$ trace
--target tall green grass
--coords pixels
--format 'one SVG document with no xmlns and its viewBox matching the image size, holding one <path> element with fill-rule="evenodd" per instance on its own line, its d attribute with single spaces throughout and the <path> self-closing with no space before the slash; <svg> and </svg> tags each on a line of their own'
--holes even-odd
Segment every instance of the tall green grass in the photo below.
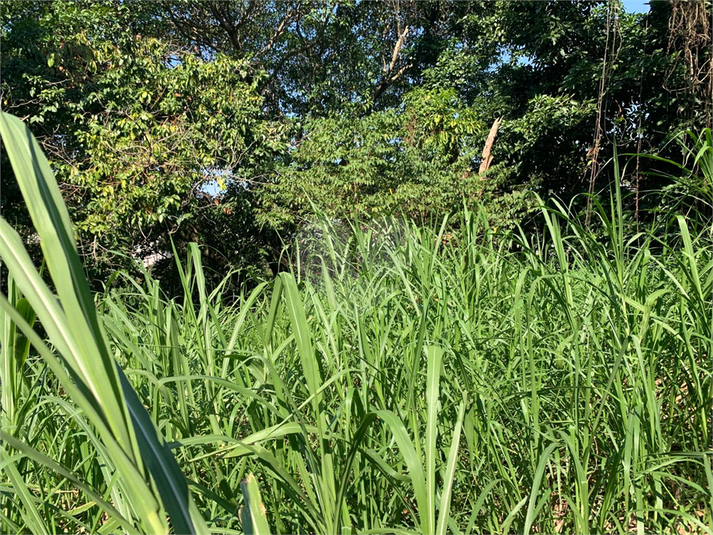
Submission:
<svg viewBox="0 0 713 535">
<path fill-rule="evenodd" d="M 222 533 L 648 533 L 713 532 L 713 472 L 711 451 L 713 248 L 708 233 L 691 234 L 685 218 L 676 220 L 676 238 L 662 243 L 652 235 L 626 236 L 620 190 L 597 212 L 604 237 L 588 232 L 560 205 L 542 211 L 546 231 L 536 235 L 504 233 L 489 226 L 484 213 L 467 211 L 457 220 L 431 229 L 393 220 L 337 231 L 325 222 L 318 247 L 304 247 L 299 268 L 233 297 L 206 285 L 198 246 L 179 262 L 183 296 L 166 296 L 148 272 L 140 282 L 122 274 L 102 295 L 88 296 L 71 246 L 53 246 L 51 233 L 69 229 L 61 201 L 38 201 L 43 191 L 57 188 L 43 171 L 38 193 L 26 193 L 27 204 L 60 215 L 38 225 L 57 296 L 42 282 L 7 223 L 0 222 L 1 256 L 13 279 L 2 302 L 2 449 L 0 453 L 0 520 L 3 532 L 164 532 L 180 513 L 195 530 Z M 171 504 L 161 476 L 186 485 L 185 500 Z M 172 469 L 158 476 L 146 444 Z M 32 328 L 33 322 L 48 334 L 44 340 Z"/>
</svg>

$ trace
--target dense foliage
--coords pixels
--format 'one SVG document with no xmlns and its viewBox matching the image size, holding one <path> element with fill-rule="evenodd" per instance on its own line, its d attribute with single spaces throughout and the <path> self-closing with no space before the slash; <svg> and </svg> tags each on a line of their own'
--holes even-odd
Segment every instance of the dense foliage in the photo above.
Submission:
<svg viewBox="0 0 713 535">
<path fill-rule="evenodd" d="M 208 62 L 182 49 L 152 37 L 127 34 L 126 25 L 134 7 L 74 3 L 58 6 L 31 3 L 5 6 L 11 30 L 3 44 L 3 80 L 5 108 L 28 118 L 51 157 L 82 242 L 83 252 L 92 266 L 112 269 L 121 263 L 117 253 L 140 256 L 172 249 L 168 239 L 178 233 L 178 241 L 199 240 L 205 243 L 204 235 L 224 226 L 216 222 L 233 209 L 221 205 L 205 189 L 216 182 L 224 190 L 228 175 L 233 181 L 247 180 L 273 166 L 273 154 L 286 147 L 283 126 L 264 117 L 263 98 L 256 90 L 259 81 L 245 61 L 218 54 Z M 247 210 L 236 210 L 236 219 L 228 228 L 243 225 L 228 259 L 234 262 L 241 253 L 255 262 Z M 17 194 L 4 207 L 11 220 L 21 216 Z M 32 19 L 23 9 L 32 9 Z"/>
<path fill-rule="evenodd" d="M 234 244 L 227 253 L 218 246 L 205 250 L 210 273 L 251 266 L 254 273 L 276 265 L 281 247 L 274 230 L 286 238 L 317 213 L 344 219 L 393 213 L 430 221 L 468 206 L 487 205 L 493 223 L 513 227 L 532 211 L 532 192 L 566 201 L 585 191 L 606 198 L 613 177 L 604 165 L 616 144 L 620 153 L 650 152 L 681 164 L 683 155 L 670 137 L 683 129 L 709 126 L 713 110 L 709 2 L 654 2 L 647 14 L 627 14 L 618 1 L 584 2 L 310 2 L 200 1 L 136 2 L 79 0 L 71 2 L 2 2 L 2 101 L 5 110 L 30 120 L 53 165 L 79 232 L 80 249 L 96 280 L 125 263 L 119 255 L 165 258 L 172 251 L 171 238 L 180 251 L 191 241 Z M 637 221 L 651 221 L 649 210 L 662 202 L 655 192 L 670 185 L 671 167 L 638 158 L 632 180 L 623 185 Z M 3 203 L 5 215 L 32 238 L 14 182 L 4 178 Z M 503 118 L 492 147 L 492 171 L 480 177 L 483 149 L 493 121 Z M 592 209 L 580 196 L 578 209 Z M 157 267 L 166 270 L 173 262 L 158 262 Z"/>
<path fill-rule="evenodd" d="M 693 235 L 684 216 L 675 217 L 664 241 L 649 233 L 628 237 L 619 187 L 608 205 L 593 212 L 606 233 L 597 237 L 563 207 L 539 208 L 546 223 L 542 233 L 505 232 L 489 225 L 486 212 L 464 212 L 455 232 L 391 218 L 343 229 L 326 222 L 298 242 L 299 267 L 232 299 L 223 286 L 207 288 L 199 248 L 192 244 L 179 272 L 184 294 L 170 297 L 148 272 L 142 284 L 122 273 L 130 287 L 114 284 L 91 301 L 74 246 L 67 216 L 46 163 L 22 168 L 22 134 L 13 138 L 3 116 L 3 138 L 12 154 L 62 308 L 34 268 L 16 233 L 0 219 L 0 253 L 11 274 L 9 298 L 0 299 L 2 399 L 0 526 L 7 532 L 167 532 L 166 516 L 178 533 L 240 533 L 259 533 L 612 533 L 711 533 L 713 507 L 711 454 L 713 249 L 709 227 Z M 697 164 L 712 172 L 713 139 L 702 137 Z M 36 320 L 47 330 L 50 347 L 31 329 Z"/>
<path fill-rule="evenodd" d="M 429 533 L 713 533 L 713 133 L 713 49 L 709 0 L 653 2 L 648 14 L 626 14 L 619 0 L 557 2 L 337 1 L 2 1 L 0 255 L 0 533 Z"/>
</svg>

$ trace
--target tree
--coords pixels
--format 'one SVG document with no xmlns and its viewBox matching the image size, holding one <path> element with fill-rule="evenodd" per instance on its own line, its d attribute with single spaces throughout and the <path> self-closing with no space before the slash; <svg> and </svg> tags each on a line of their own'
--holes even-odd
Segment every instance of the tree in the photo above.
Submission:
<svg viewBox="0 0 713 535">
<path fill-rule="evenodd" d="M 261 89 L 265 100 L 274 115 L 287 114 L 303 117 L 309 114 L 324 116 L 348 106 L 360 106 L 366 110 L 397 106 L 403 93 L 421 78 L 423 71 L 433 65 L 450 40 L 464 13 L 479 9 L 475 3 L 423 2 L 412 0 L 390 0 L 383 2 L 367 2 L 355 0 L 332 0 L 325 2 L 313 2 L 304 0 L 227 2 L 211 0 L 195 1 L 153 2 L 152 18 L 169 22 L 169 27 L 161 26 L 161 35 L 195 48 L 202 56 L 209 58 L 219 53 L 250 61 L 252 66 L 267 73 L 267 80 Z"/>
<path fill-rule="evenodd" d="M 262 76 L 245 62 L 218 55 L 208 61 L 156 39 L 126 32 L 125 20 L 131 18 L 131 6 L 79 3 L 20 4 L 4 12 L 3 99 L 6 110 L 26 118 L 33 126 L 51 159 L 77 227 L 83 253 L 100 272 L 117 267 L 117 252 L 141 257 L 157 250 L 170 251 L 169 237 L 184 232 L 198 239 L 196 221 L 222 214 L 223 207 L 216 207 L 209 193 L 224 189 L 227 181 L 246 183 L 272 166 L 273 153 L 284 148 L 283 126 L 265 118 L 258 88 Z"/>
<path fill-rule="evenodd" d="M 478 195 L 480 181 L 476 175 L 480 145 L 484 127 L 473 111 L 462 103 L 454 90 L 430 90 L 416 89 L 404 96 L 402 110 L 389 109 L 358 117 L 347 114 L 306 121 L 304 135 L 291 153 L 291 160 L 281 167 L 275 181 L 265 186 L 262 218 L 277 226 L 301 223 L 313 213 L 313 206 L 328 216 L 338 218 L 371 217 L 395 213 L 426 220 L 460 208 L 464 197 Z"/>
</svg>

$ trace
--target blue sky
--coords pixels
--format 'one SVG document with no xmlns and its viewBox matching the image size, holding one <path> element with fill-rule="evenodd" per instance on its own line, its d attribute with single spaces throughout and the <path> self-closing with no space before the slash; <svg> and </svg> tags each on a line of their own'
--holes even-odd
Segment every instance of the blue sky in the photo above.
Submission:
<svg viewBox="0 0 713 535">
<path fill-rule="evenodd" d="M 649 11 L 649 0 L 623 0 L 624 7 L 627 12 L 632 13 L 644 13 Z"/>
</svg>

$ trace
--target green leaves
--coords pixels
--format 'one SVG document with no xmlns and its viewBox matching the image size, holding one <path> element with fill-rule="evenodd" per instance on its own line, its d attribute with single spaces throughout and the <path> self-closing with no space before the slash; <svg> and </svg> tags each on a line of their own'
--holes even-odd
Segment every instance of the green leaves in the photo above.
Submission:
<svg viewBox="0 0 713 535">
<path fill-rule="evenodd" d="M 413 487 L 416 501 L 420 532 L 443 535 L 447 533 L 452 486 L 454 481 L 460 438 L 467 398 L 460 404 L 451 441 L 450 447 L 447 452 L 444 446 L 437 445 L 437 428 L 439 423 L 440 401 L 440 378 L 443 365 L 443 349 L 431 346 L 426 348 L 427 368 L 426 393 L 426 432 L 422 446 L 418 427 L 413 430 L 414 438 L 413 442 L 404 424 L 398 416 L 390 411 L 380 411 L 376 413 L 391 430 L 407 468 L 410 480 Z M 436 481 L 436 468 L 443 456 L 448 458 L 441 488 L 437 490 Z M 425 460 L 421 456 L 421 451 L 425 451 Z M 438 522 L 436 525 L 436 515 L 438 511 Z M 436 500 L 439 493 L 441 500 Z"/>
<path fill-rule="evenodd" d="M 611 235 L 595 240 L 562 208 L 545 212 L 548 236 L 495 234 L 483 214 L 464 217 L 447 241 L 444 229 L 419 228 L 394 221 L 332 237 L 321 268 L 309 273 L 284 274 L 229 303 L 222 286 L 209 291 L 197 247 L 191 247 L 187 266 L 181 265 L 183 296 L 168 299 L 150 274 L 127 290 L 120 287 L 97 297 L 112 348 L 123 366 L 119 378 L 141 459 L 154 486 L 167 486 L 177 500 L 185 499 L 185 487 L 174 485 L 164 451 L 171 447 L 214 530 L 282 533 L 413 532 L 604 532 L 627 519 L 645 530 L 661 532 L 682 522 L 704 530 L 710 518 L 709 463 L 705 452 L 710 440 L 710 304 L 713 278 L 710 243 L 680 222 L 676 241 L 658 251 L 621 236 L 618 209 L 600 214 Z M 47 531 L 61 531 L 63 521 L 103 532 L 139 531 L 143 526 L 121 484 L 119 451 L 109 441 L 94 399 L 79 388 L 61 362 L 14 308 L 5 302 L 6 321 L 18 328 L 34 347 L 21 369 L 29 384 L 48 384 L 42 388 L 20 388 L 18 407 L 32 406 L 32 418 L 17 410 L 19 436 L 2 435 L 5 451 L 0 499 L 8 501 L 6 526 L 46 525 Z M 139 406 L 147 406 L 170 445 L 157 441 Z M 195 519 L 190 503 L 187 509 L 167 511 L 172 523 Z M 58 384 L 38 383 L 48 368 Z M 26 489 L 13 491 L 24 476 Z M 63 487 L 80 489 L 68 496 Z"/>
<path fill-rule="evenodd" d="M 311 118 L 305 121 L 303 140 L 290 155 L 277 178 L 262 191 L 261 218 L 278 227 L 285 222 L 300 223 L 317 212 L 341 219 L 380 217 L 391 214 L 402 214 L 421 220 L 436 218 L 459 209 L 464 199 L 477 195 L 482 189 L 482 183 L 471 171 L 471 165 L 481 150 L 484 137 L 482 122 L 475 109 L 461 100 L 453 90 L 435 90 L 415 89 L 405 95 L 403 108 L 375 111 L 368 114 L 343 114 L 321 118 Z"/>
<path fill-rule="evenodd" d="M 708 236 L 680 217 L 668 242 L 643 234 L 627 237 L 622 202 L 617 193 L 607 209 L 595 204 L 606 235 L 594 236 L 562 205 L 542 211 L 547 233 L 512 234 L 488 226 L 487 214 L 466 212 L 451 227 L 421 227 L 393 219 L 340 229 L 326 224 L 319 229 L 324 248 L 301 255 L 301 269 L 234 296 L 224 282 L 211 289 L 198 245 L 190 245 L 186 263 L 176 260 L 183 293 L 169 297 L 149 272 L 141 283 L 122 273 L 127 285 L 111 284 L 103 295 L 89 295 L 54 183 L 39 152 L 35 163 L 22 166 L 36 146 L 17 119 L 3 117 L 0 127 L 38 227 L 53 290 L 38 273 L 16 232 L 0 219 L 0 255 L 11 276 L 7 297 L 0 297 L 2 409 L 0 515 L 3 530 L 54 532 L 234 532 L 273 533 L 354 533 L 594 532 L 625 531 L 635 523 L 639 531 L 667 532 L 683 524 L 706 531 L 711 519 L 710 419 L 713 250 Z"/>
<path fill-rule="evenodd" d="M 57 378 L 97 430 L 112 459 L 122 494 L 134 512 L 141 529 L 158 533 L 166 531 L 167 525 L 159 510 L 159 498 L 169 512 L 174 529 L 182 533 L 201 532 L 202 519 L 196 514 L 182 474 L 169 450 L 163 446 L 143 406 L 117 366 L 112 356 L 80 263 L 68 214 L 49 166 L 32 134 L 17 118 L 2 113 L 0 117 L 0 133 L 39 237 L 47 266 L 58 296 L 54 296 L 35 269 L 18 235 L 4 219 L 0 219 L 0 257 L 42 324 L 58 354 L 52 353 L 34 334 L 31 327 L 6 299 L 0 303 L 4 311 L 33 344 L 49 366 L 56 372 Z"/>
<path fill-rule="evenodd" d="M 265 508 L 262 501 L 257 481 L 253 474 L 249 474 L 247 478 L 240 484 L 245 502 L 245 506 L 241 513 L 241 517 L 245 535 L 270 535 L 271 533 L 267 520 Z"/>
<path fill-rule="evenodd" d="M 18 1 L 12 20 L 2 27 L 7 54 L 3 54 L 3 109 L 38 122 L 36 133 L 51 162 L 72 215 L 81 251 L 89 267 L 106 273 L 130 262 L 120 256 L 150 255 L 156 247 L 171 250 L 165 232 L 200 228 L 204 218 L 220 221 L 224 212 L 211 204 L 214 178 L 243 187 L 245 181 L 265 173 L 273 165 L 272 154 L 284 148 L 284 127 L 265 118 L 263 98 L 254 84 L 262 78 L 246 61 L 218 54 L 209 61 L 170 43 L 143 35 L 130 27 L 132 23 L 140 25 L 150 6 L 129 6 L 92 3 L 68 6 L 51 2 L 35 7 Z M 22 214 L 21 202 L 10 188 L 2 194 L 14 204 L 18 214 Z M 238 212 L 236 202 L 229 211 Z"/>
</svg>

